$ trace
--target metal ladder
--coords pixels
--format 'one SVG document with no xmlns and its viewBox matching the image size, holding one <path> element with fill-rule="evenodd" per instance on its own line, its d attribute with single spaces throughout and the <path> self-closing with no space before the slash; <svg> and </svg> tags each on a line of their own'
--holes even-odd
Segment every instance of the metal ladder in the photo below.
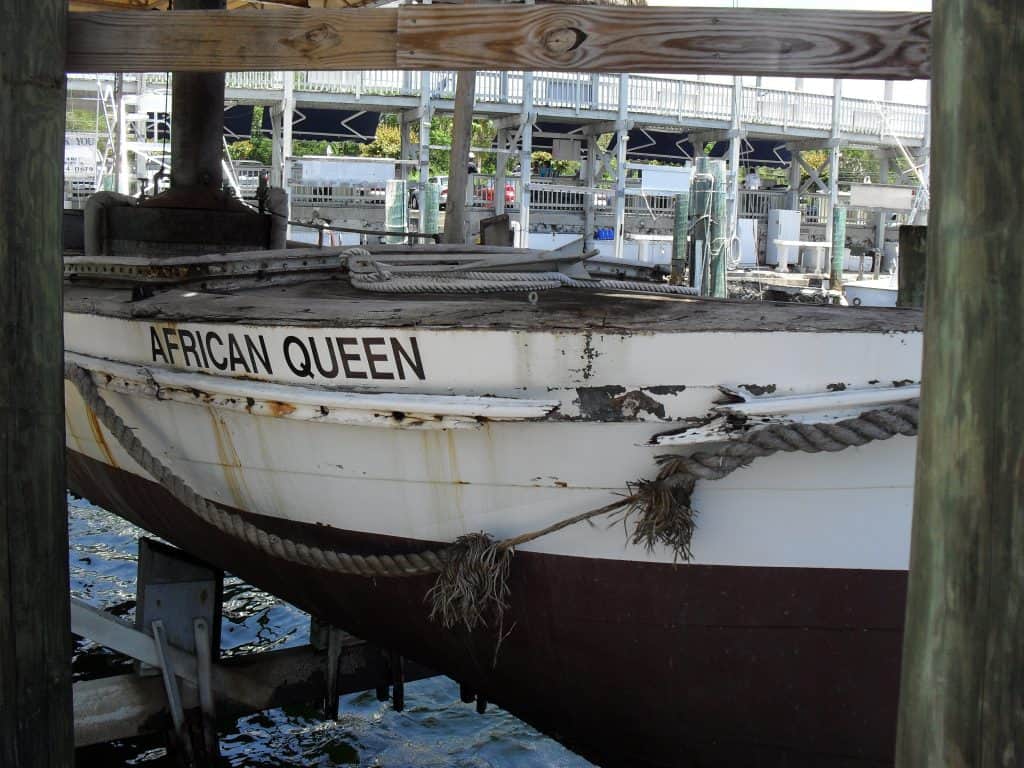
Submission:
<svg viewBox="0 0 1024 768">
<path fill-rule="evenodd" d="M 102 190 L 104 177 L 113 176 L 116 166 L 116 159 L 114 155 L 114 148 L 116 144 L 116 139 L 118 112 L 113 86 L 109 84 L 105 84 L 97 77 L 97 93 L 98 101 L 102 106 L 107 139 L 106 145 L 103 152 L 102 161 L 96 182 L 96 191 Z"/>
<path fill-rule="evenodd" d="M 908 220 L 914 222 L 923 205 L 929 200 L 929 159 L 925 158 L 923 163 L 917 163 L 895 131 L 891 127 L 886 111 L 880 102 L 875 100 L 874 104 L 881 120 L 882 130 L 880 134 L 882 138 L 889 137 L 894 141 L 903 158 L 918 181 L 919 192 L 915 197 Z M 884 183 L 888 180 L 880 180 Z"/>
</svg>

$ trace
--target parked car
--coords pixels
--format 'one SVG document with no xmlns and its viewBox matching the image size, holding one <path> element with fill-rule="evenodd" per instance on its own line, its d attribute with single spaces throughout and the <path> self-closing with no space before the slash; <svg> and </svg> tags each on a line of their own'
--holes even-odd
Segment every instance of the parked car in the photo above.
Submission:
<svg viewBox="0 0 1024 768">
<path fill-rule="evenodd" d="M 506 182 L 505 187 L 505 205 L 508 206 L 514 205 L 516 197 L 515 194 L 515 186 L 510 182 Z M 483 197 L 486 201 L 491 202 L 494 200 L 494 187 L 490 186 L 483 190 Z"/>
<path fill-rule="evenodd" d="M 428 182 L 435 182 L 440 184 L 440 194 L 439 199 L 441 210 L 446 209 L 447 198 L 448 194 L 448 176 L 440 176 L 438 177 L 431 177 Z"/>
<path fill-rule="evenodd" d="M 448 176 L 440 176 L 438 177 L 430 177 L 427 182 L 440 184 L 440 208 L 445 210 L 447 201 L 448 187 Z M 414 188 L 409 190 L 409 205 L 412 210 L 419 210 L 420 190 Z"/>
</svg>

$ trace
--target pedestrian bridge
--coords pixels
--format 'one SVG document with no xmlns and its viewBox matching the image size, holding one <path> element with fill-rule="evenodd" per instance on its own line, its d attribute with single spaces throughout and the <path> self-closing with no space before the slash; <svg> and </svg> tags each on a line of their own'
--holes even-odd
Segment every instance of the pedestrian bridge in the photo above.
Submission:
<svg viewBox="0 0 1024 768">
<path fill-rule="evenodd" d="M 285 77 L 292 77 L 296 106 L 395 112 L 418 109 L 428 102 L 435 110 L 453 111 L 456 72 L 414 72 L 394 70 L 373 70 L 353 72 L 249 72 L 228 74 L 226 98 L 236 103 L 270 104 L 281 100 Z M 728 129 L 732 126 L 732 85 L 666 76 L 629 76 L 626 114 L 636 127 L 676 131 Z M 833 135 L 833 96 L 806 92 L 744 86 L 740 103 L 740 123 L 749 134 L 794 139 L 830 139 Z M 537 119 L 581 123 L 619 120 L 619 75 L 534 72 L 532 80 L 532 109 Z M 927 106 L 842 97 L 838 117 L 838 134 L 847 142 L 868 146 L 894 145 L 897 137 L 908 148 L 924 145 L 928 129 Z M 478 71 L 474 113 L 492 118 L 521 113 L 525 81 L 523 72 Z M 147 84 L 157 85 L 166 75 L 147 75 Z"/>
</svg>

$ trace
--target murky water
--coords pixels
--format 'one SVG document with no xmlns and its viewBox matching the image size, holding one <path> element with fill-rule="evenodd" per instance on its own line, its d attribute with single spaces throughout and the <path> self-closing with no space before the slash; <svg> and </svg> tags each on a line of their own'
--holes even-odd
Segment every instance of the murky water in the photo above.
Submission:
<svg viewBox="0 0 1024 768">
<path fill-rule="evenodd" d="M 591 764 L 493 705 L 482 716 L 459 699 L 458 685 L 445 677 L 406 684 L 406 711 L 394 712 L 388 703 L 378 702 L 373 691 L 342 697 L 338 722 L 324 722 L 310 712 L 274 710 L 242 718 L 231 729 L 221 732 L 221 751 L 227 765 L 251 768 L 294 766 L 376 766 L 394 768 L 585 768 Z M 134 614 L 137 538 L 144 532 L 121 519 L 83 500 L 69 500 L 70 580 L 71 594 L 131 620 Z M 307 641 L 308 615 L 230 576 L 224 584 L 222 651 L 225 655 L 299 645 Z M 79 752 L 78 767 L 141 765 L 154 768 L 170 765 L 159 739 L 120 743 Z M 128 661 L 81 639 L 75 645 L 73 668 L 76 679 L 129 670 Z"/>
</svg>

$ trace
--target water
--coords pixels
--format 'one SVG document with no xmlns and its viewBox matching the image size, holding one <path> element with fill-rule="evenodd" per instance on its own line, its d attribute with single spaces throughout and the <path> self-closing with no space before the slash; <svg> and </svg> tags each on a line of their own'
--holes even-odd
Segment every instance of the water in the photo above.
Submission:
<svg viewBox="0 0 1024 768">
<path fill-rule="evenodd" d="M 398 768 L 587 768 L 591 764 L 492 704 L 483 717 L 459 699 L 458 685 L 445 677 L 406 684 L 406 711 L 394 712 L 388 703 L 378 702 L 373 691 L 341 697 L 339 721 L 326 723 L 308 711 L 274 710 L 241 718 L 230 729 L 220 731 L 221 751 L 227 765 L 248 768 L 355 766 Z M 134 617 L 137 540 L 144 532 L 118 517 L 83 500 L 69 500 L 70 584 L 72 595 L 130 620 Z M 225 577 L 221 642 L 223 655 L 277 649 L 306 643 L 309 617 L 297 609 L 233 577 Z M 158 737 L 93 748 L 80 752 L 78 766 L 135 766 L 162 768 L 170 764 Z M 129 661 L 91 643 L 76 639 L 73 662 L 75 680 L 130 670 Z"/>
</svg>

